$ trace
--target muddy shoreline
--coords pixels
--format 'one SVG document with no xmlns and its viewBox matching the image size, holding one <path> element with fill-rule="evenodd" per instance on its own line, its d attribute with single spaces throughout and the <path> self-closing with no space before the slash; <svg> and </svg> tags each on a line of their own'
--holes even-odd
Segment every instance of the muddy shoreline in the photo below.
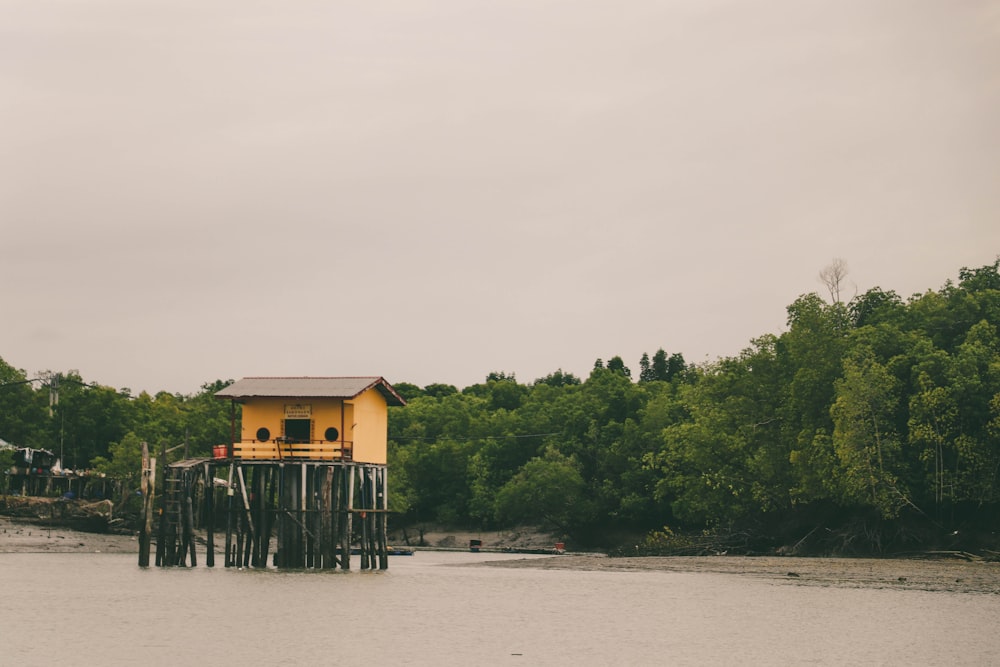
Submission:
<svg viewBox="0 0 1000 667">
<path fill-rule="evenodd" d="M 945 559 L 899 559 L 725 556 L 683 557 L 635 557 L 613 558 L 598 554 L 584 553 L 495 561 L 485 552 L 480 562 L 467 565 L 473 567 L 552 569 L 579 571 L 636 571 L 721 574 L 759 578 L 783 585 L 934 591 L 1000 595 L 1000 563 L 977 560 Z M 138 553 L 137 535 L 132 534 L 89 533 L 64 528 L 44 526 L 0 515 L 0 554 L 22 553 Z M 492 542 L 537 542 L 539 535 L 509 535 L 502 536 L 484 536 L 484 546 Z M 466 543 L 465 535 L 448 535 L 444 542 L 456 546 Z M 415 547 L 418 556 L 421 547 Z"/>
<path fill-rule="evenodd" d="M 138 553 L 137 535 L 131 534 L 99 533 L 85 532 L 57 526 L 52 526 L 26 521 L 19 521 L 6 516 L 0 516 L 0 554 L 13 553 Z"/>
<path fill-rule="evenodd" d="M 868 588 L 990 594 L 1000 594 L 1000 563 L 949 559 L 899 559 L 719 556 L 679 557 L 638 557 L 612 558 L 596 554 L 569 554 L 539 559 L 523 559 L 476 564 L 493 567 L 573 570 L 578 571 L 644 571 L 721 574 L 753 577 L 769 580 L 779 584 L 806 585 L 826 587 Z"/>
</svg>

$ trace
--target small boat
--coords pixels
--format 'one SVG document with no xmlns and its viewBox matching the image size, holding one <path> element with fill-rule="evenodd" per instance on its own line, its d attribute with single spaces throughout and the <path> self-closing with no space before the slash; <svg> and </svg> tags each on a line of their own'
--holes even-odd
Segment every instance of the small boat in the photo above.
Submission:
<svg viewBox="0 0 1000 667">
<path fill-rule="evenodd" d="M 393 547 L 389 546 L 388 549 L 388 555 L 399 556 L 410 556 L 414 555 L 414 550 L 407 548 Z"/>
<path fill-rule="evenodd" d="M 414 549 L 387 546 L 387 555 L 394 556 L 410 556 L 414 555 Z M 360 555 L 362 550 L 358 547 L 351 547 L 351 555 Z"/>
</svg>

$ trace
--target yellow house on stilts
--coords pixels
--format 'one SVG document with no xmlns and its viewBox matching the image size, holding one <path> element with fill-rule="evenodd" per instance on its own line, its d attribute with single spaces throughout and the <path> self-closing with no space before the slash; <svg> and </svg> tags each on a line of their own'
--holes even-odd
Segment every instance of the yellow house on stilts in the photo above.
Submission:
<svg viewBox="0 0 1000 667">
<path fill-rule="evenodd" d="M 218 399 L 229 399 L 242 405 L 242 426 L 240 440 L 233 442 L 232 457 L 244 460 L 341 460 L 384 465 L 387 461 L 387 406 L 401 406 L 406 403 L 382 377 L 251 377 L 242 379 L 215 394 Z"/>
<path fill-rule="evenodd" d="M 232 441 L 216 447 L 212 459 L 189 459 L 166 466 L 158 529 L 156 565 L 197 565 L 193 535 L 196 505 L 207 529 L 206 565 L 214 567 L 216 526 L 225 519 L 224 563 L 228 567 L 267 567 L 273 541 L 273 565 L 284 568 L 349 569 L 352 549 L 361 556 L 361 569 L 387 569 L 387 443 L 388 407 L 405 405 L 404 399 L 381 377 L 246 377 L 216 393 L 216 398 L 232 402 Z M 151 531 L 152 485 L 148 455 L 144 456 L 143 488 L 147 501 L 146 531 Z M 149 565 L 149 535 L 144 546 L 140 535 L 140 565 Z M 236 405 L 241 407 L 239 434 L 236 425 Z"/>
</svg>

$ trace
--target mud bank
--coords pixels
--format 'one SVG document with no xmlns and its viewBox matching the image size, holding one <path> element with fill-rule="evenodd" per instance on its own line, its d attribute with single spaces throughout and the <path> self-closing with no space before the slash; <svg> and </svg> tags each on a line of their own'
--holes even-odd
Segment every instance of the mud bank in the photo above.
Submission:
<svg viewBox="0 0 1000 667">
<path fill-rule="evenodd" d="M 612 558 L 594 554 L 569 554 L 547 558 L 485 562 L 474 566 L 576 570 L 581 571 L 654 571 L 721 574 L 756 577 L 782 584 L 820 586 L 1000 594 L 1000 563 L 958 560 L 762 557 L 723 556 L 711 557 L 646 557 Z"/>
<path fill-rule="evenodd" d="M 127 535 L 83 532 L 61 527 L 52 527 L 13 520 L 9 517 L 0 516 L 0 553 L 129 553 L 138 551 L 137 538 L 133 535 Z"/>
<path fill-rule="evenodd" d="M 469 567 L 533 568 L 584 571 L 632 571 L 709 573 L 762 578 L 781 585 L 793 585 L 933 591 L 988 594 L 1000 595 L 1000 563 L 951 559 L 894 559 L 759 557 L 726 556 L 708 557 L 645 557 L 611 558 L 598 554 L 569 554 L 551 557 L 491 561 L 488 554 L 483 554 L 484 560 Z M 137 553 L 137 539 L 135 535 L 89 533 L 16 521 L 0 515 L 0 553 Z M 482 535 L 484 546 L 547 546 L 551 536 L 530 533 Z M 467 546 L 469 535 L 449 533 L 441 535 L 424 534 L 443 546 Z"/>
</svg>

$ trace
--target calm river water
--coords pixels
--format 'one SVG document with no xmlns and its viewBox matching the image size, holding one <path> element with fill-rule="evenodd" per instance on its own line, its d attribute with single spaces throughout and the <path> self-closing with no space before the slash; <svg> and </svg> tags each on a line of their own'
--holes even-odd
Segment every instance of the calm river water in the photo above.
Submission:
<svg viewBox="0 0 1000 667">
<path fill-rule="evenodd" d="M 798 586 L 732 575 L 655 572 L 593 572 L 456 566 L 499 556 L 419 551 L 415 556 L 392 558 L 389 572 L 298 572 L 138 568 L 133 555 L 87 554 L 0 554 L 0 664 L 5 665 L 449 665 L 948 665 L 1000 665 L 1000 595 Z"/>
</svg>

